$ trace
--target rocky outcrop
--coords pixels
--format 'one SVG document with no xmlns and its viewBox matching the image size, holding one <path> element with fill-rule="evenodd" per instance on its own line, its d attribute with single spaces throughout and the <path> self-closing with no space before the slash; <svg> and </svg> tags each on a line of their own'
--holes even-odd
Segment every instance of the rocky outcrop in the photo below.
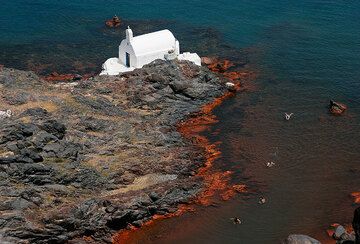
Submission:
<svg viewBox="0 0 360 244">
<path fill-rule="evenodd" d="M 221 75 L 225 78 L 230 80 L 230 81 L 234 82 L 246 79 L 253 75 L 248 72 L 240 71 L 237 67 L 240 65 L 245 65 L 242 63 L 235 63 L 229 60 L 224 59 L 220 59 L 216 57 L 202 57 L 201 60 L 202 64 L 206 66 L 212 71 L 217 73 Z M 230 91 L 235 91 L 239 90 L 240 87 L 235 86 L 228 84 L 228 87 Z"/>
<path fill-rule="evenodd" d="M 203 165 L 203 151 L 184 139 L 176 129 L 177 123 L 185 119 L 205 104 L 222 95 L 227 89 L 225 84 L 227 80 L 220 78 L 204 67 L 199 67 L 188 62 L 170 62 L 158 60 L 137 70 L 118 76 L 99 76 L 70 83 L 60 83 L 44 82 L 32 73 L 4 68 L 0 72 L 0 110 L 12 109 L 12 117 L 2 119 L 0 125 L 0 240 L 18 243 L 82 243 L 84 238 L 95 243 L 109 243 L 114 232 L 131 225 L 140 226 L 155 214 L 164 214 L 176 211 L 178 204 L 187 202 L 200 192 L 202 185 L 201 179 L 193 176 L 195 171 Z M 10 94 L 18 95 L 10 99 Z"/>
<path fill-rule="evenodd" d="M 331 114 L 336 115 L 340 115 L 344 113 L 347 110 L 347 106 L 341 103 L 333 101 L 334 100 L 330 100 L 329 109 Z"/>
<path fill-rule="evenodd" d="M 350 225 L 345 225 L 343 226 L 337 223 L 333 223 L 329 228 L 328 227 L 327 234 L 335 240 L 337 244 L 342 244 L 349 243 L 347 244 L 354 243 L 355 243 L 355 234 Z"/>
<path fill-rule="evenodd" d="M 105 21 L 105 25 L 112 28 L 117 27 L 119 27 L 121 25 L 121 21 L 120 18 L 115 15 L 113 18 Z"/>
</svg>

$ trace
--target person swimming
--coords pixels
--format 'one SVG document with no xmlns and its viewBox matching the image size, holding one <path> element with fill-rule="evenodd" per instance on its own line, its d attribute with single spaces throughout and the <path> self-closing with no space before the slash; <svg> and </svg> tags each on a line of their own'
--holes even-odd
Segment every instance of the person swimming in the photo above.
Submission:
<svg viewBox="0 0 360 244">
<path fill-rule="evenodd" d="M 265 204 L 266 203 L 266 199 L 264 197 L 260 197 L 259 202 L 257 203 L 261 204 Z"/>
<path fill-rule="evenodd" d="M 119 21 L 120 20 L 118 16 L 116 15 L 113 16 L 113 21 L 116 22 L 114 21 Z"/>
<path fill-rule="evenodd" d="M 232 219 L 234 224 L 241 224 L 242 222 L 240 218 L 236 217 L 232 218 L 230 219 Z"/>
<path fill-rule="evenodd" d="M 286 120 L 290 120 L 290 119 L 293 114 L 294 113 L 287 114 L 289 113 L 285 113 L 285 118 Z"/>
<path fill-rule="evenodd" d="M 275 163 L 272 161 L 269 162 L 268 163 L 267 161 L 266 166 L 270 168 L 271 167 L 275 166 Z"/>
</svg>

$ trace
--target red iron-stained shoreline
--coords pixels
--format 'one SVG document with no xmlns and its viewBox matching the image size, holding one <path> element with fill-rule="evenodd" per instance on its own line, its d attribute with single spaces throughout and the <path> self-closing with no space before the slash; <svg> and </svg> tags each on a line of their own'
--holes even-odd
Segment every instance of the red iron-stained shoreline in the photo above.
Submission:
<svg viewBox="0 0 360 244">
<path fill-rule="evenodd" d="M 232 173 L 231 171 L 219 172 L 215 172 L 211 170 L 215 161 L 221 154 L 218 148 L 219 142 L 212 143 L 201 133 L 207 130 L 214 124 L 218 122 L 217 117 L 211 112 L 225 100 L 235 95 L 239 91 L 252 88 L 244 86 L 241 82 L 244 79 L 253 79 L 255 74 L 251 72 L 237 71 L 228 72 L 228 68 L 235 66 L 230 60 L 220 60 L 216 58 L 206 58 L 204 62 L 208 67 L 212 71 L 219 74 L 233 82 L 235 86 L 235 92 L 227 92 L 223 95 L 217 98 L 212 102 L 204 106 L 195 114 L 185 121 L 178 124 L 177 130 L 187 139 L 191 141 L 196 147 L 200 147 L 204 150 L 205 158 L 204 166 L 199 169 L 196 176 L 202 177 L 204 184 L 204 190 L 198 195 L 194 201 L 188 204 L 179 205 L 177 212 L 164 215 L 154 215 L 151 220 L 145 223 L 144 226 L 152 225 L 157 220 L 178 216 L 186 212 L 194 211 L 193 204 L 208 206 L 213 203 L 214 198 L 219 197 L 224 201 L 228 200 L 238 193 L 242 193 L 247 192 L 247 188 L 246 184 L 230 185 L 229 182 Z M 133 243 L 132 234 L 140 229 L 132 226 L 127 229 L 119 232 L 113 237 L 113 244 L 128 243 Z"/>
</svg>

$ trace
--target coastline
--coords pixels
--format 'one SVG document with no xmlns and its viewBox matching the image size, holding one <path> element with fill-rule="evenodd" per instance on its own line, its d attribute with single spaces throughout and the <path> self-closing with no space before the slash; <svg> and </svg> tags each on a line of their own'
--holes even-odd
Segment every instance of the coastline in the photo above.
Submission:
<svg viewBox="0 0 360 244">
<path fill-rule="evenodd" d="M 51 241 L 74 243 L 111 242 L 110 234 L 129 225 L 141 226 L 153 217 L 177 213 L 179 204 L 186 204 L 197 196 L 209 182 L 203 183 L 205 169 L 210 166 L 218 153 L 213 146 L 207 147 L 206 154 L 191 142 L 183 141 L 171 128 L 175 128 L 180 121 L 197 111 L 205 104 L 202 118 L 207 118 L 213 107 L 219 104 L 226 96 L 226 79 L 220 78 L 206 68 L 198 68 L 186 62 L 172 63 L 156 61 L 142 69 L 116 77 L 107 78 L 95 77 L 74 84 L 68 83 L 45 83 L 32 73 L 3 68 L 0 73 L 4 99 L 12 93 L 17 101 L 4 101 L 14 112 L 14 116 L 6 120 L 1 129 L 2 141 L 1 168 L 13 182 L 7 182 L 8 186 L 21 183 L 21 189 L 10 193 L 2 191 L 4 202 L 2 209 L 12 216 L 2 216 L 6 226 L 1 233 L 4 240 L 31 241 L 35 243 L 44 243 Z M 170 135 L 170 143 L 164 147 L 145 140 L 154 138 L 144 138 L 134 143 L 114 141 L 112 133 L 117 125 L 108 122 L 119 122 L 119 116 L 137 124 L 142 121 L 162 127 L 160 131 L 165 137 Z M 137 154 L 133 160 L 146 159 L 134 167 L 133 161 L 122 169 L 116 169 L 115 154 L 109 146 Z M 143 151 L 144 145 L 153 145 L 148 148 L 161 148 L 163 165 L 157 165 L 159 158 L 149 159 Z M 26 151 L 9 147 L 14 143 L 18 146 L 21 141 L 26 141 Z M 24 191 L 35 190 L 37 199 L 23 197 Z M 28 126 L 32 128 L 29 134 L 18 130 Z M 43 227 L 34 229 L 26 227 L 30 223 Z M 21 138 L 8 137 L 9 133 L 18 133 Z M 89 116 L 89 108 L 101 114 Z M 131 104 L 120 103 L 121 99 L 131 99 Z M 129 130 L 124 123 L 120 123 L 122 132 Z M 59 177 L 67 180 L 57 179 L 56 175 L 59 170 L 64 171 Z M 44 126 L 49 120 L 53 121 L 49 129 Z M 13 218 L 18 218 L 16 227 L 12 227 Z M 23 94 L 18 98 L 15 94 L 26 90 L 27 94 Z M 101 149 L 100 159 L 96 157 L 96 150 Z M 160 116 L 151 115 L 149 111 L 157 111 Z M 206 166 L 196 174 L 197 170 L 204 164 L 206 158 Z M 67 154 L 62 154 L 56 150 L 71 151 Z M 13 204 L 19 201 L 24 202 L 20 207 Z M 162 96 L 156 95 L 157 91 L 166 92 Z M 174 110 L 174 102 L 179 113 L 169 112 Z M 190 127 L 194 128 L 194 120 L 190 119 Z M 183 123 L 180 130 L 186 134 Z M 39 139 L 41 133 L 48 137 Z M 86 128 L 77 127 L 87 123 Z M 86 106 L 86 112 L 82 113 L 83 106 Z M 62 128 L 60 136 L 57 126 Z M 176 165 L 171 164 L 172 160 L 177 161 Z M 170 181 L 174 183 L 170 186 L 166 183 Z M 96 140 L 103 136 L 102 142 Z M 140 146 L 139 150 L 130 148 Z M 108 136 L 101 135 L 105 131 Z M 26 172 L 31 171 L 30 177 Z"/>
<path fill-rule="evenodd" d="M 228 99 L 234 96 L 239 92 L 248 89 L 239 82 L 246 78 L 254 79 L 254 73 L 236 71 L 228 72 L 229 67 L 234 66 L 229 60 L 219 60 L 216 58 L 205 58 L 205 65 L 213 72 L 234 83 L 235 87 L 232 91 L 227 91 L 219 97 L 215 98 L 210 102 L 204 105 L 197 111 L 190 115 L 182 121 L 177 124 L 177 129 L 186 140 L 191 142 L 195 148 L 200 148 L 204 155 L 204 160 L 203 164 L 197 171 L 194 177 L 201 177 L 204 186 L 199 193 L 187 202 L 179 205 L 177 211 L 163 215 L 155 215 L 149 220 L 142 225 L 145 226 L 150 226 L 159 220 L 179 216 L 187 212 L 195 211 L 195 205 L 207 206 L 211 206 L 215 200 L 219 198 L 226 202 L 236 194 L 248 192 L 245 184 L 232 185 L 228 184 L 232 173 L 231 171 L 212 171 L 213 163 L 221 154 L 218 145 L 220 142 L 211 143 L 202 133 L 208 130 L 214 124 L 218 122 L 216 116 L 212 113 L 214 109 L 222 104 L 224 100 Z M 137 227 L 131 226 L 131 227 L 120 231 L 113 236 L 113 244 L 127 243 L 131 243 L 135 242 L 132 238 L 135 231 L 141 231 L 141 227 Z"/>
</svg>

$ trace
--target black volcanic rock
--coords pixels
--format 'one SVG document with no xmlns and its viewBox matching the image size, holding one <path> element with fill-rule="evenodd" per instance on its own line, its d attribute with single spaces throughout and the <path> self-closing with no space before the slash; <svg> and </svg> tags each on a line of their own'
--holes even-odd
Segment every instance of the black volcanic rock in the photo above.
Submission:
<svg viewBox="0 0 360 244">
<path fill-rule="evenodd" d="M 98 76 L 82 81 L 75 85 L 44 82 L 32 73 L 4 68 L 0 70 L 0 82 L 5 94 L 26 94 L 12 99 L 4 99 L 14 105 L 14 116 L 0 122 L 0 193 L 1 199 L 0 210 L 7 211 L 6 215 L 0 216 L 0 237 L 7 241 L 17 243 L 82 243 L 81 236 L 90 236 L 98 243 L 108 243 L 114 232 L 131 225 L 140 226 L 155 214 L 164 214 L 176 211 L 177 205 L 189 201 L 201 190 L 202 185 L 197 178 L 188 178 L 200 165 L 202 151 L 192 145 L 190 141 L 184 140 L 176 129 L 177 123 L 198 110 L 203 105 L 226 92 L 225 80 L 220 79 L 205 67 L 199 67 L 189 62 L 167 61 L 157 60 L 139 69 L 117 76 Z"/>
<path fill-rule="evenodd" d="M 55 136 L 59 139 L 63 139 L 65 135 L 66 131 L 66 126 L 61 123 L 55 120 L 46 120 L 41 126 L 42 129 L 51 134 Z"/>
</svg>

